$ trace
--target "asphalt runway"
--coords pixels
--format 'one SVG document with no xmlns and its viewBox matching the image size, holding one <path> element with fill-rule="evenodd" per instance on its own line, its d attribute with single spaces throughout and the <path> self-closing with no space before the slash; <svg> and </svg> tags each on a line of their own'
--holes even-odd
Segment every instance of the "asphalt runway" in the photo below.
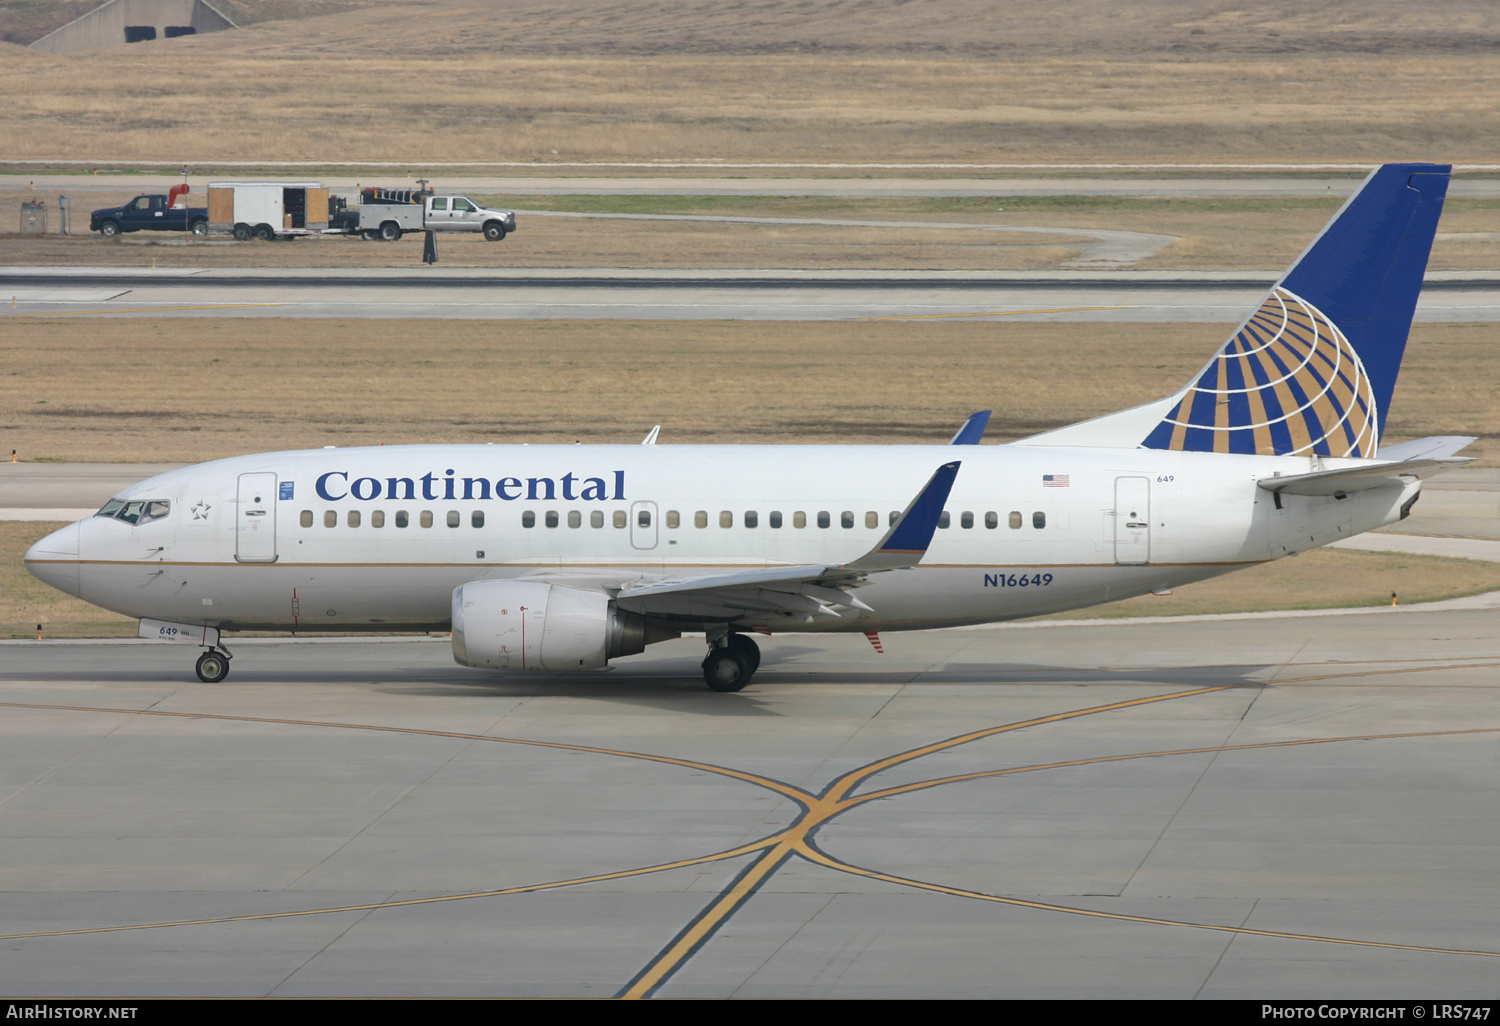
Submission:
<svg viewBox="0 0 1500 1026">
<path fill-rule="evenodd" d="M 0 317 L 188 316 L 485 319 L 525 318 L 813 320 L 887 318 L 960 318 L 1044 321 L 1237 323 L 1261 301 L 1276 272 L 1142 272 L 1093 270 L 1044 274 L 1019 272 L 651 271 L 630 269 L 345 271 L 265 269 L 166 270 L 151 272 L 117 268 L 0 268 Z M 1500 321 L 1500 276 L 1493 272 L 1433 272 L 1425 286 L 1415 317 L 1422 322 Z"/>
<path fill-rule="evenodd" d="M 758 679 L 737 695 L 710 694 L 696 675 L 697 642 L 669 642 L 599 675 L 494 677 L 453 665 L 446 640 L 239 644 L 229 680 L 206 686 L 192 677 L 193 648 L 139 643 L 0 644 L 1 992 L 11 995 L 222 996 L 1386 998 L 1492 998 L 1500 950 L 1500 790 L 1500 619 L 1484 597 L 1420 609 L 1007 627 L 885 635 L 883 657 L 858 636 L 768 638 Z"/>
</svg>

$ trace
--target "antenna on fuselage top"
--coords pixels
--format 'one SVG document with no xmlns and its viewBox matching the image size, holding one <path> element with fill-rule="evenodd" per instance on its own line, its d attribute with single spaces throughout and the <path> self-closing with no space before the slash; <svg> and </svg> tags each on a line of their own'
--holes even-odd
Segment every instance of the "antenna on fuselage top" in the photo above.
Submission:
<svg viewBox="0 0 1500 1026">
<path fill-rule="evenodd" d="M 645 446 L 655 446 L 659 433 L 661 429 L 661 425 L 656 425 L 650 431 L 641 444 Z"/>
</svg>

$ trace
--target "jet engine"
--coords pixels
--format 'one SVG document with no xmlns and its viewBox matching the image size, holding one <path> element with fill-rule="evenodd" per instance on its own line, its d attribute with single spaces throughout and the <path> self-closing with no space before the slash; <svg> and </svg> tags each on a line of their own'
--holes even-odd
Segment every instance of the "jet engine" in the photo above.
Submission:
<svg viewBox="0 0 1500 1026">
<path fill-rule="evenodd" d="M 475 668 L 518 671 L 566 671 L 604 668 L 610 659 L 642 652 L 647 644 L 680 636 L 678 632 L 647 621 L 646 617 L 617 609 L 609 597 L 603 593 L 541 583 L 508 581 L 478 581 L 455 588 L 452 598 L 452 647 L 456 663 Z"/>
</svg>

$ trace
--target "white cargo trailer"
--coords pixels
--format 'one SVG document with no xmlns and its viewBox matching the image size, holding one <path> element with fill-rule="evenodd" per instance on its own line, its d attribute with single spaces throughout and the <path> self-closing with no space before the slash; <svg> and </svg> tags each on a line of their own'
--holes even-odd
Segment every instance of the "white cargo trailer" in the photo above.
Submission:
<svg viewBox="0 0 1500 1026">
<path fill-rule="evenodd" d="M 394 241 L 411 232 L 432 231 L 481 233 L 487 240 L 498 241 L 517 229 L 514 211 L 487 208 L 460 194 L 435 195 L 430 189 L 362 188 L 360 206 L 350 207 L 345 197 L 333 196 L 323 182 L 260 182 L 210 182 L 208 188 L 208 233 L 233 236 L 236 240 L 287 238 L 311 234 L 359 235 L 372 240 Z"/>
<path fill-rule="evenodd" d="M 209 207 L 209 230 L 211 234 L 231 234 L 241 241 L 252 238 L 269 239 L 325 232 L 329 226 L 329 190 L 322 182 L 210 182 L 208 187 Z"/>
</svg>

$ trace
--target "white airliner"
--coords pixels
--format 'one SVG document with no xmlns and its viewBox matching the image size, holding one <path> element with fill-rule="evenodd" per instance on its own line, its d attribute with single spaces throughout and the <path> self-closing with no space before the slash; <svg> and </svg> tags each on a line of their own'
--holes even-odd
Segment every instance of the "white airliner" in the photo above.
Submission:
<svg viewBox="0 0 1500 1026">
<path fill-rule="evenodd" d="M 230 666 L 221 631 L 450 631 L 457 662 L 490 671 L 594 670 L 657 641 L 701 631 L 710 647 L 702 669 L 711 689 L 738 691 L 760 664 L 754 633 L 895 631 L 983 623 L 1064 610 L 1162 590 L 1301 551 L 1405 518 L 1427 477 L 1464 461 L 1451 455 L 1473 439 L 1446 437 L 1378 447 L 1451 168 L 1413 163 L 1376 169 L 1199 375 L 1170 398 L 1005 445 L 975 446 L 987 415 L 975 415 L 949 446 L 694 446 L 646 445 L 426 445 L 282 452 L 225 459 L 158 475 L 122 492 L 95 515 L 42 538 L 24 557 L 31 573 L 67 593 L 141 620 L 141 635 L 203 646 L 196 670 L 203 681 L 222 681 Z"/>
</svg>

